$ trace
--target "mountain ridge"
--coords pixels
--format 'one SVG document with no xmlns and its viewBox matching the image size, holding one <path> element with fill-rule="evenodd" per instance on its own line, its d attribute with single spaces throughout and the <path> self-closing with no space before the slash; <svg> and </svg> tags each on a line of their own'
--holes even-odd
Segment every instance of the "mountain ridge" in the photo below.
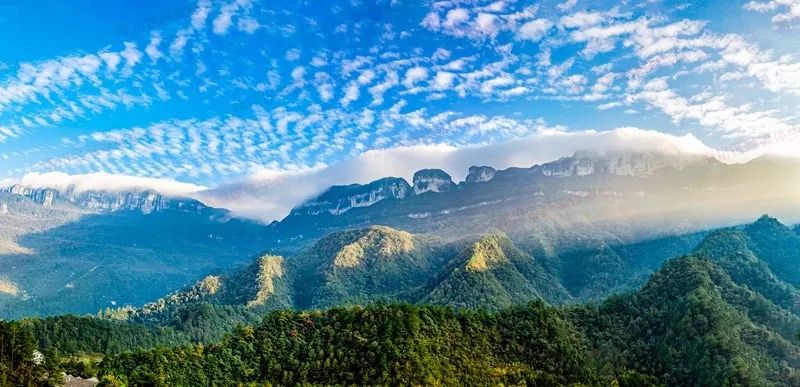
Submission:
<svg viewBox="0 0 800 387">
<path fill-rule="evenodd" d="M 800 198 L 797 187 L 777 185 L 800 177 L 800 170 L 794 161 L 782 159 L 765 164 L 759 160 L 743 164 L 725 164 L 710 156 L 645 152 L 605 152 L 578 151 L 572 156 L 527 168 L 515 167 L 499 170 L 489 167 L 472 167 L 463 181 L 450 183 L 449 174 L 441 170 L 421 170 L 436 176 L 442 192 L 428 191 L 418 194 L 419 188 L 398 177 L 379 179 L 371 183 L 332 187 L 317 197 L 297 206 L 283 219 L 272 224 L 276 247 L 288 249 L 307 246 L 326 234 L 339 230 L 380 224 L 417 233 L 426 233 L 452 239 L 460 235 L 479 235 L 492 230 L 500 230 L 517 240 L 542 232 L 566 235 L 582 234 L 606 241 L 621 239 L 631 242 L 743 223 L 764 212 L 772 212 L 791 219 L 800 219 L 800 213 L 787 203 Z M 391 195 L 377 189 L 375 184 L 389 179 L 399 188 Z M 564 241 L 567 246 L 581 242 L 581 238 L 570 240 L 552 234 L 551 239 Z M 764 186 L 776 187 L 765 191 Z M 741 176 L 755 176 L 743 180 Z"/>
<path fill-rule="evenodd" d="M 16 186 L 0 192 L 0 203 L 4 204 L 0 222 L 0 315 L 4 318 L 31 315 L 49 315 L 63 313 L 93 313 L 99 308 L 147 302 L 164 295 L 165 291 L 181 288 L 203 275 L 243 262 L 268 243 L 267 226 L 231 217 L 228 211 L 209 207 L 190 199 L 177 199 L 149 192 L 104 194 L 84 193 L 73 197 L 50 189 L 34 190 Z"/>
<path fill-rule="evenodd" d="M 194 212 L 198 213 L 215 211 L 222 215 L 228 215 L 228 210 L 209 207 L 197 200 L 183 197 L 165 195 L 152 190 L 134 190 L 117 192 L 103 191 L 83 191 L 67 190 L 63 191 L 53 188 L 35 188 L 18 184 L 4 188 L 0 188 L 0 192 L 12 195 L 23 196 L 44 207 L 50 207 L 60 204 L 70 204 L 80 208 L 103 212 L 126 211 L 133 211 L 148 214 L 153 212 L 168 211 Z M 8 211 L 7 204 L 3 207 Z"/>
<path fill-rule="evenodd" d="M 301 213 L 318 215 L 321 210 L 315 210 L 320 203 L 325 203 L 338 194 L 345 196 L 339 200 L 340 205 L 327 211 L 334 215 L 339 215 L 352 208 L 368 207 L 384 199 L 393 199 L 400 200 L 427 192 L 447 192 L 458 189 L 463 189 L 464 185 L 490 181 L 497 175 L 523 171 L 544 176 L 565 177 L 604 174 L 619 176 L 648 177 L 660 169 L 671 167 L 679 170 L 695 163 L 712 164 L 719 163 L 715 158 L 692 155 L 671 155 L 648 152 L 610 152 L 576 151 L 572 156 L 528 168 L 510 168 L 503 170 L 497 170 L 488 166 L 479 167 L 475 166 L 470 167 L 465 180 L 458 183 L 454 182 L 448 173 L 440 169 L 423 169 L 415 172 L 411 184 L 401 177 L 386 177 L 364 184 L 337 185 L 329 188 L 320 195 L 297 206 L 290 214 Z M 383 192 L 385 182 L 390 182 L 393 186 L 392 192 Z M 365 195 L 369 196 L 369 200 L 357 200 Z M 349 200 L 352 206 L 341 206 Z"/>
</svg>

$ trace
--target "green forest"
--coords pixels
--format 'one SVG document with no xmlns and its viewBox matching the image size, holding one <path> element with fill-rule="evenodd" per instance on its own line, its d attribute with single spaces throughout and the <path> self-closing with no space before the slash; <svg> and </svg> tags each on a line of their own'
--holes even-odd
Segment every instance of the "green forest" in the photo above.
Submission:
<svg viewBox="0 0 800 387">
<path fill-rule="evenodd" d="M 446 251 L 416 236 L 376 228 L 327 239 L 303 261 L 318 267 L 304 272 L 322 286 L 297 295 L 296 279 L 283 275 L 282 257 L 265 255 L 236 275 L 206 278 L 198 284 L 140 308 L 107 309 L 94 316 L 60 316 L 0 322 L 0 385 L 46 386 L 63 384 L 63 373 L 84 378 L 96 377 L 102 386 L 290 385 L 444 385 L 625 386 L 694 385 L 711 386 L 753 385 L 800 386 L 800 321 L 795 261 L 800 247 L 798 232 L 766 217 L 751 225 L 709 232 L 691 253 L 665 261 L 640 288 L 586 303 L 570 297 L 570 289 L 549 266 L 530 263 L 531 258 L 502 235 L 489 235 Z M 445 267 L 427 278 L 408 274 L 436 265 Z M 390 276 L 403 278 L 409 289 L 379 281 Z M 315 302 L 334 299 L 342 306 L 314 307 Z M 394 296 L 368 299 L 358 296 L 373 293 Z M 606 259 L 609 254 L 598 254 L 591 259 Z M 298 298 L 308 304 L 298 309 Z"/>
</svg>

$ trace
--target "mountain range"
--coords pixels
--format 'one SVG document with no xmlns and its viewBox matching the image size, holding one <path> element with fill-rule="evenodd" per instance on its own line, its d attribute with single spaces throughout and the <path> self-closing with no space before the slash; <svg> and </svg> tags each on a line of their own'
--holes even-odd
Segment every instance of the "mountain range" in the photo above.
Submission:
<svg viewBox="0 0 800 387">
<path fill-rule="evenodd" d="M 604 299 L 613 294 L 638 289 L 667 259 L 690 254 L 716 259 L 732 273 L 746 269 L 739 261 L 757 262 L 759 266 L 741 275 L 750 278 L 763 277 L 767 285 L 744 284 L 768 294 L 782 294 L 782 298 L 774 298 L 773 302 L 790 310 L 795 309 L 787 294 L 795 292 L 797 279 L 788 273 L 800 272 L 800 267 L 794 266 L 800 247 L 800 234 L 766 215 L 754 223 L 744 226 L 615 246 L 606 246 L 565 255 L 559 265 L 540 259 L 516 246 L 505 234 L 497 232 L 450 242 L 438 237 L 410 233 L 382 226 L 332 233 L 305 250 L 285 257 L 267 253 L 238 271 L 225 275 L 211 275 L 184 289 L 140 308 L 127 310 L 143 320 L 166 311 L 171 313 L 187 304 L 204 303 L 244 307 L 261 312 L 273 309 L 310 309 L 388 301 L 443 305 L 457 307 L 499 309 L 537 299 L 557 304 Z"/>
<path fill-rule="evenodd" d="M 699 156 L 578 152 L 574 156 L 529 168 L 471 167 L 463 182 L 455 182 L 444 170 L 419 170 L 410 182 L 393 176 L 362 185 L 335 186 L 297 206 L 284 220 L 266 224 L 240 219 L 227 210 L 210 207 L 195 199 L 170 197 L 153 192 L 83 192 L 12 186 L 0 191 L 0 318 L 24 318 L 18 321 L 0 321 L 0 339 L 13 345 L 0 348 L 0 378 L 24 376 L 24 368 L 49 376 L 65 366 L 72 375 L 98 376 L 106 385 L 318 384 L 496 384 L 657 386 L 662 385 L 799 385 L 800 373 L 800 226 L 790 227 L 765 214 L 752 223 L 740 221 L 756 209 L 775 210 L 790 220 L 797 209 L 796 162 L 766 157 L 736 166 Z M 41 349 L 48 372 L 15 352 L 20 339 L 25 350 Z M 48 359 L 69 356 L 56 366 Z"/>
<path fill-rule="evenodd" d="M 787 159 L 764 158 L 733 166 L 704 155 L 580 151 L 569 157 L 533 167 L 498 170 L 488 166 L 471 167 L 464 181 L 456 182 L 443 170 L 427 169 L 416 172 L 411 182 L 391 176 L 366 184 L 335 186 L 295 207 L 283 220 L 265 224 L 240 219 L 226 210 L 209 207 L 194 199 L 167 197 L 154 192 L 84 192 L 13 186 L 0 191 L 0 317 L 90 312 L 125 305 L 142 305 L 215 272 L 229 276 L 260 252 L 285 257 L 287 270 L 315 274 L 325 259 L 308 252 L 342 230 L 364 230 L 378 224 L 412 233 L 417 277 L 407 279 L 420 293 L 402 295 L 412 300 L 428 291 L 419 281 L 441 265 L 454 265 L 456 255 L 468 256 L 466 246 L 454 247 L 465 240 L 478 241 L 490 234 L 502 239 L 506 257 L 511 261 L 521 253 L 534 259 L 538 269 L 557 279 L 572 300 L 600 299 L 614 292 L 638 288 L 665 259 L 690 251 L 704 234 L 718 225 L 739 224 L 766 211 L 796 220 L 797 210 L 788 203 L 800 198 L 800 191 L 791 182 L 800 180 L 798 163 Z M 336 292 L 324 295 L 298 294 L 301 305 L 327 305 L 320 300 Z M 341 267 L 332 264 L 326 273 L 307 280 L 320 281 L 340 275 Z M 448 256 L 436 253 L 433 259 L 427 249 L 448 249 Z M 400 258 L 390 270 L 413 264 Z M 301 270 L 290 268 L 296 261 L 309 265 Z M 532 271 L 512 265 L 524 277 Z"/>
<path fill-rule="evenodd" d="M 526 168 L 511 168 L 499 171 L 489 167 L 471 167 L 464 181 L 456 183 L 442 170 L 428 169 L 416 172 L 411 184 L 398 177 L 384 178 L 368 183 L 333 187 L 293 209 L 286 218 L 270 225 L 275 248 L 289 249 L 310 244 L 330 232 L 379 224 L 418 233 L 427 233 L 454 239 L 470 234 L 477 235 L 493 230 L 505 232 L 512 240 L 542 245 L 550 243 L 563 247 L 596 242 L 591 240 L 629 242 L 714 228 L 719 225 L 743 223 L 765 212 L 796 220 L 799 214 L 791 203 L 800 197 L 800 189 L 795 182 L 800 176 L 800 166 L 795 160 L 764 157 L 745 164 L 724 164 L 711 157 L 698 155 L 642 153 L 624 151 L 600 153 L 581 151 L 553 162 Z"/>
</svg>

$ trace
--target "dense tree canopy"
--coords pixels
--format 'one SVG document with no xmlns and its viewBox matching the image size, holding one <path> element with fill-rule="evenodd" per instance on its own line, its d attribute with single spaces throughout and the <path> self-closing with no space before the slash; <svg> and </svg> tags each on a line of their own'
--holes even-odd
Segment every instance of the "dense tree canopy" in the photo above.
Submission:
<svg viewBox="0 0 800 387">
<path fill-rule="evenodd" d="M 79 377 L 98 376 L 106 386 L 287 385 L 584 385 L 609 386 L 698 385 L 709 386 L 750 385 L 800 386 L 800 293 L 791 281 L 800 252 L 795 232 L 767 217 L 748 227 L 709 232 L 693 254 L 669 260 L 637 291 L 615 295 L 600 303 L 549 305 L 544 300 L 564 291 L 545 265 L 531 264 L 531 257 L 502 235 L 492 235 L 448 249 L 442 272 L 427 278 L 406 278 L 416 286 L 403 295 L 417 305 L 359 298 L 377 286 L 385 295 L 400 290 L 378 282 L 386 272 L 401 272 L 430 264 L 422 258 L 434 250 L 414 251 L 425 242 L 381 228 L 343 240 L 327 240 L 331 248 L 319 250 L 321 264 L 307 274 L 320 280 L 325 286 L 300 295 L 287 291 L 291 279 L 283 277 L 280 256 L 265 256 L 244 270 L 245 277 L 210 278 L 141 309 L 115 309 L 93 317 L 64 316 L 0 323 L 0 385 L 58 385 L 62 369 Z M 270 310 L 296 295 L 310 302 L 323 294 L 334 295 L 346 305 L 366 304 L 319 310 Z M 621 255 L 597 254 L 591 281 L 612 280 L 601 275 L 625 264 Z"/>
</svg>

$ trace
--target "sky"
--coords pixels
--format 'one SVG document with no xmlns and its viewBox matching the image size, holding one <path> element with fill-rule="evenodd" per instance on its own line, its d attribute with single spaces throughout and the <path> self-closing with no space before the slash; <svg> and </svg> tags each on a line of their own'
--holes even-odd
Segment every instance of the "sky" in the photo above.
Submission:
<svg viewBox="0 0 800 387">
<path fill-rule="evenodd" d="M 0 2 L 0 82 L 0 183 L 27 182 L 116 186 L 144 185 L 182 194 L 209 189 L 217 205 L 245 192 L 266 191 L 274 200 L 255 209 L 273 218 L 328 185 L 360 182 L 390 174 L 408 176 L 418 167 L 446 167 L 454 177 L 463 176 L 468 165 L 490 163 L 497 167 L 527 166 L 592 146 L 647 145 L 710 153 L 727 162 L 764 153 L 800 154 L 800 0 L 716 1 L 489 1 L 467 0 L 440 1 L 376 0 L 278 2 L 250 0 L 130 1 L 49 0 L 46 4 L 18 1 Z"/>
</svg>

